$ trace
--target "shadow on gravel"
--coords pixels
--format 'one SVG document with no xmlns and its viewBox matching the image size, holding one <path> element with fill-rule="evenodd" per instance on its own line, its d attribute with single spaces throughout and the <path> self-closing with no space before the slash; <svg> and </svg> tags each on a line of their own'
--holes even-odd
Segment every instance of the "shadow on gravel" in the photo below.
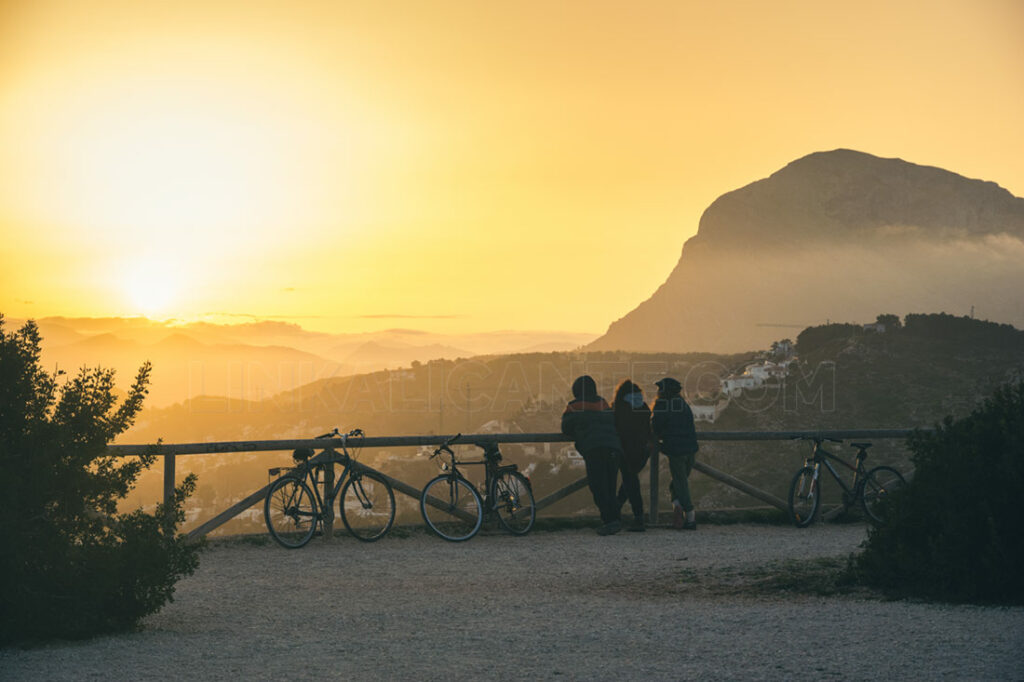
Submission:
<svg viewBox="0 0 1024 682">
<path fill-rule="evenodd" d="M 677 583 L 674 592 L 685 594 L 711 596 L 731 596 L 761 598 L 777 598 L 781 596 L 832 597 L 849 597 L 888 600 L 886 594 L 861 585 L 852 566 L 852 557 L 843 558 L 827 557 L 802 560 L 792 560 L 769 562 L 756 566 L 730 567 L 719 567 L 712 569 L 681 569 L 677 574 Z"/>
</svg>

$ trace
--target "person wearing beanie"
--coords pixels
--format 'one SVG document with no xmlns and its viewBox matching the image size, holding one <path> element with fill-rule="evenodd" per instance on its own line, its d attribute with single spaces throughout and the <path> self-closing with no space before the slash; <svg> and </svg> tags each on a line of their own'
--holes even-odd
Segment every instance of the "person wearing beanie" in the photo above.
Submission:
<svg viewBox="0 0 1024 682">
<path fill-rule="evenodd" d="M 597 392 L 596 384 L 592 377 L 584 375 L 577 378 L 572 385 L 573 400 L 568 403 L 561 419 L 561 433 L 574 439 L 576 449 L 584 459 L 588 483 L 603 524 L 597 531 L 601 536 L 617 533 L 621 528 L 619 504 L 616 498 L 616 488 L 618 464 L 622 448 L 615 426 L 614 414 L 608 404 Z"/>
<path fill-rule="evenodd" d="M 651 432 L 651 410 L 645 402 L 640 386 L 627 379 L 622 381 L 616 390 L 613 406 L 616 429 L 621 440 L 623 455 L 620 461 L 620 470 L 622 477 L 622 483 L 616 498 L 620 508 L 628 498 L 634 518 L 633 523 L 626 528 L 630 531 L 644 531 L 643 502 L 639 478 L 639 474 L 645 465 L 650 454 Z"/>
<path fill-rule="evenodd" d="M 673 524 L 676 529 L 696 530 L 695 512 L 690 493 L 688 478 L 694 463 L 698 446 L 692 412 L 682 395 L 680 382 L 673 378 L 667 377 L 655 383 L 659 390 L 652 412 L 652 431 L 659 438 L 661 452 L 667 456 L 671 475 L 670 491 L 674 511 Z"/>
</svg>

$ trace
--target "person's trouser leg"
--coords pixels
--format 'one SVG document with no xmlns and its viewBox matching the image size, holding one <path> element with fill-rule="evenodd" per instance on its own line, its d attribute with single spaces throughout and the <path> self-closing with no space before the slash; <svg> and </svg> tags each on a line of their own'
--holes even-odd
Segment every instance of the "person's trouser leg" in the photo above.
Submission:
<svg viewBox="0 0 1024 682">
<path fill-rule="evenodd" d="M 605 490 L 610 520 L 619 520 L 621 515 L 621 505 L 617 502 L 616 490 L 620 465 L 623 456 L 621 452 L 612 451 L 608 453 L 606 465 L 607 479 Z"/>
<path fill-rule="evenodd" d="M 688 478 L 694 462 L 694 455 L 671 455 L 667 457 L 671 474 L 670 492 L 673 500 L 677 500 L 684 511 L 689 512 L 694 509 L 688 483 Z"/>
<path fill-rule="evenodd" d="M 623 465 L 620 469 L 622 480 L 622 485 L 619 491 L 617 498 L 621 503 L 627 499 L 629 500 L 634 517 L 639 518 L 643 517 L 643 502 L 639 479 L 639 475 L 628 471 Z"/>
<path fill-rule="evenodd" d="M 614 500 L 614 492 L 615 478 L 609 475 L 609 470 L 614 462 L 608 451 L 600 451 L 600 450 L 583 455 L 587 473 L 588 484 L 603 523 L 608 523 L 618 518 L 618 504 Z"/>
</svg>

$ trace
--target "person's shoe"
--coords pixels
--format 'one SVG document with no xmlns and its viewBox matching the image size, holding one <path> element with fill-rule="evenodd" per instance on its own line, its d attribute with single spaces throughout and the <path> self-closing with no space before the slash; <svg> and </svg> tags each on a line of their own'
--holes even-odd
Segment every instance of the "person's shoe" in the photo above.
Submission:
<svg viewBox="0 0 1024 682">
<path fill-rule="evenodd" d="M 599 527 L 596 532 L 599 535 L 605 536 L 617 533 L 621 530 L 621 521 L 613 521 Z"/>
<path fill-rule="evenodd" d="M 684 530 L 697 530 L 697 526 L 696 521 L 685 521 L 681 527 Z"/>
<path fill-rule="evenodd" d="M 673 516 L 673 528 L 678 530 L 684 528 L 684 514 L 681 506 L 675 506 Z"/>
<path fill-rule="evenodd" d="M 644 522 L 642 518 L 637 518 L 627 527 L 627 531 L 634 532 L 643 532 L 646 530 Z"/>
</svg>

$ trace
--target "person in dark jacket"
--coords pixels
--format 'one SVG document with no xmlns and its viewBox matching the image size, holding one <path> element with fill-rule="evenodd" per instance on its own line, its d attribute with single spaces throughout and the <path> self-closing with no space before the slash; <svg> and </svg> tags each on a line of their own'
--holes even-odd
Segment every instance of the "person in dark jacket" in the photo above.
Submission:
<svg viewBox="0 0 1024 682">
<path fill-rule="evenodd" d="M 644 401 L 641 388 L 628 379 L 621 382 L 616 390 L 613 406 L 616 427 L 622 446 L 623 456 L 620 461 L 620 471 L 623 480 L 616 497 L 620 508 L 628 498 L 635 520 L 626 530 L 633 531 L 644 531 L 643 504 L 639 478 L 639 474 L 645 465 L 649 456 L 648 446 L 651 441 L 651 410 Z"/>
<path fill-rule="evenodd" d="M 689 530 L 696 530 L 695 514 L 688 483 L 688 478 L 693 465 L 698 447 L 692 411 L 681 394 L 681 384 L 675 379 L 666 377 L 656 383 L 660 391 L 652 411 L 652 431 L 659 438 L 661 452 L 667 456 L 671 473 L 670 491 L 674 510 L 674 527 Z"/>
<path fill-rule="evenodd" d="M 591 376 L 584 375 L 576 379 L 572 386 L 574 400 L 568 403 L 561 420 L 561 432 L 574 439 L 576 448 L 583 458 L 586 466 L 588 483 L 603 524 L 597 532 L 602 535 L 608 535 L 618 532 L 621 528 L 619 505 L 616 499 L 616 483 L 618 464 L 622 448 L 615 426 L 614 415 L 609 405 L 597 392 L 596 384 Z"/>
</svg>

